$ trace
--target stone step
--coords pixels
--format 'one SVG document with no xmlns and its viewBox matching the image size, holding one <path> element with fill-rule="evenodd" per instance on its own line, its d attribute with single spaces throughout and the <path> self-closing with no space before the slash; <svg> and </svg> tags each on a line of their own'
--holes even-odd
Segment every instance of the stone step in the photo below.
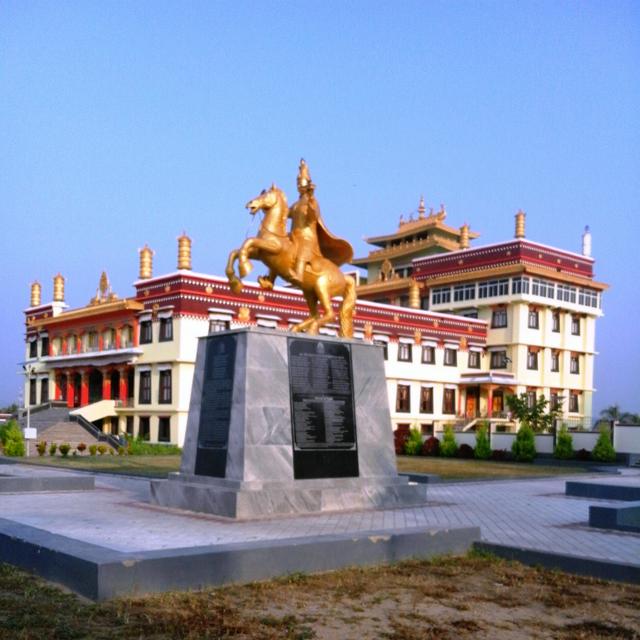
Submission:
<svg viewBox="0 0 640 640">
<path fill-rule="evenodd" d="M 98 440 L 78 423 L 66 421 L 60 421 L 48 427 L 38 431 L 38 436 L 36 441 L 30 441 L 29 455 L 37 455 L 37 451 L 36 446 L 38 442 L 46 441 L 48 446 L 54 442 L 59 445 L 65 443 L 70 444 L 73 450 L 80 442 L 85 443 L 87 447 L 93 444 L 98 444 Z"/>
</svg>

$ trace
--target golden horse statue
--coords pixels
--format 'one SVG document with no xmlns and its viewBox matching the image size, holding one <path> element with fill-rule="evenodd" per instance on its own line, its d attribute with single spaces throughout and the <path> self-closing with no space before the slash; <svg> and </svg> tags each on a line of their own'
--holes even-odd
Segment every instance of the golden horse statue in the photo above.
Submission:
<svg viewBox="0 0 640 640">
<path fill-rule="evenodd" d="M 298 252 L 297 242 L 293 241 L 286 228 L 289 210 L 284 192 L 273 184 L 269 190 L 265 190 L 258 196 L 247 203 L 246 207 L 253 216 L 261 210 L 265 213 L 257 236 L 247 239 L 240 248 L 230 252 L 225 272 L 232 290 L 237 294 L 242 288 L 241 278 L 245 277 L 252 269 L 250 258 L 261 260 L 269 269 L 269 276 L 258 278 L 262 287 L 269 290 L 273 285 L 273 280 L 278 276 L 299 286 L 306 300 L 311 315 L 294 327 L 293 331 L 317 335 L 320 328 L 336 319 L 331 300 L 335 296 L 343 296 L 339 309 L 340 336 L 353 337 L 353 314 L 356 298 L 355 282 L 352 277 L 344 274 L 334 262 L 320 255 L 314 256 L 304 270 L 300 282 L 293 278 Z M 237 259 L 239 278 L 233 269 Z M 318 308 L 320 303 L 325 311 L 322 316 Z"/>
</svg>

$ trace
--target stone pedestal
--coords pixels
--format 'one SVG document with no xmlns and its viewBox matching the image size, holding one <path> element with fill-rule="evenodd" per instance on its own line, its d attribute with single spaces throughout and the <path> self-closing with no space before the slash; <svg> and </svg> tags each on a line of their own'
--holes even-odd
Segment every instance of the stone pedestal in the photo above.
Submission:
<svg viewBox="0 0 640 640">
<path fill-rule="evenodd" d="M 168 481 L 151 481 L 151 498 L 155 504 L 242 519 L 357 509 L 407 507 L 426 502 L 426 486 L 410 483 L 397 475 L 382 352 L 381 348 L 361 341 L 308 336 L 258 328 L 247 328 L 210 335 L 199 340 L 187 429 L 180 473 L 170 474 Z"/>
</svg>

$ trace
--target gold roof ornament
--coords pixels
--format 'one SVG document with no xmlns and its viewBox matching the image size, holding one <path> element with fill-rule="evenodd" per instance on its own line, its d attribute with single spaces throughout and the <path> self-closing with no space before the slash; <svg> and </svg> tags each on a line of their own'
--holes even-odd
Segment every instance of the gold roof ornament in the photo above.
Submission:
<svg viewBox="0 0 640 640">
<path fill-rule="evenodd" d="M 139 249 L 139 279 L 148 279 L 152 277 L 152 271 L 153 257 L 154 253 L 152 249 L 149 248 L 147 244 L 141 249 Z"/>
<path fill-rule="evenodd" d="M 53 278 L 53 302 L 64 302 L 64 298 L 65 290 L 64 292 L 65 284 L 65 280 L 63 276 L 59 273 Z"/>
<path fill-rule="evenodd" d="M 39 306 L 41 303 L 41 285 L 38 281 L 34 281 L 31 285 L 30 306 L 33 307 Z"/>
<path fill-rule="evenodd" d="M 469 249 L 469 225 L 465 222 L 460 228 L 460 249 Z"/>
<path fill-rule="evenodd" d="M 426 209 L 423 195 L 421 195 L 418 210 L 418 219 L 422 221 L 425 217 L 425 215 Z"/>
<path fill-rule="evenodd" d="M 178 262 L 177 266 L 178 270 L 192 270 L 191 253 L 191 240 L 183 230 L 183 234 L 178 239 Z"/>
<path fill-rule="evenodd" d="M 447 212 L 444 204 L 440 204 L 440 209 L 436 215 L 436 219 L 439 221 L 444 221 L 447 215 Z"/>
<path fill-rule="evenodd" d="M 94 305 L 103 304 L 108 302 L 112 302 L 118 299 L 118 296 L 114 293 L 112 291 L 106 271 L 103 271 L 100 278 L 98 288 L 96 291 L 96 295 L 91 299 L 89 304 L 93 306 Z"/>
<path fill-rule="evenodd" d="M 420 309 L 420 287 L 419 283 L 412 279 L 409 290 L 409 307 L 416 309 Z"/>
<path fill-rule="evenodd" d="M 526 214 L 520 209 L 515 216 L 515 238 L 525 238 L 525 222 Z"/>
</svg>

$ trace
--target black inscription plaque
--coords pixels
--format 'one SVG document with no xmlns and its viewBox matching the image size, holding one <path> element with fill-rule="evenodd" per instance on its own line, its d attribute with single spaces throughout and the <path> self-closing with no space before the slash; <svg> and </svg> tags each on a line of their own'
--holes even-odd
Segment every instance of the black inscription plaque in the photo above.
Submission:
<svg viewBox="0 0 640 640">
<path fill-rule="evenodd" d="M 225 477 L 232 398 L 237 337 L 233 334 L 208 337 L 205 352 L 205 356 L 198 437 L 198 445 L 196 457 L 195 474 L 216 477 Z"/>
<path fill-rule="evenodd" d="M 291 403 L 294 479 L 303 479 L 343 477 L 355 477 L 359 476 L 357 449 L 356 425 L 353 395 L 353 381 L 350 345 L 318 340 L 288 338 L 290 398 Z"/>
</svg>

